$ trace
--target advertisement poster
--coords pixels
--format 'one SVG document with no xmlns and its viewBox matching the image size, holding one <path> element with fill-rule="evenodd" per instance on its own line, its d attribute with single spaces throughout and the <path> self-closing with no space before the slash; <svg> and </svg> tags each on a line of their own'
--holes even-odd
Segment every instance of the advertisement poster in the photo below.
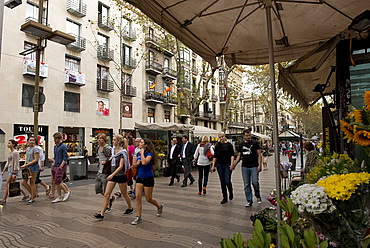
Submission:
<svg viewBox="0 0 370 248">
<path fill-rule="evenodd" d="M 99 115 L 108 116 L 109 114 L 109 99 L 105 98 L 103 98 L 97 97 L 97 99 L 96 104 L 97 108 L 96 112 L 98 116 Z"/>
<path fill-rule="evenodd" d="M 132 103 L 128 102 L 122 102 L 123 111 L 122 112 L 122 116 L 128 118 L 132 118 Z"/>
</svg>

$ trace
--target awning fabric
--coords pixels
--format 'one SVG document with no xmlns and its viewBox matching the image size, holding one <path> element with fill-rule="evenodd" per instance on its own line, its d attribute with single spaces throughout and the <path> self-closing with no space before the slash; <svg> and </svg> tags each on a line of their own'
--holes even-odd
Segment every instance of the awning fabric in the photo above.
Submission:
<svg viewBox="0 0 370 248">
<path fill-rule="evenodd" d="M 279 140 L 298 140 L 300 137 L 300 135 L 293 132 L 289 130 L 282 132 L 279 136 Z"/>
<path fill-rule="evenodd" d="M 270 137 L 259 133 L 253 132 L 250 133 L 252 134 L 250 135 L 255 136 L 261 139 L 265 139 L 267 141 L 272 139 Z"/>
<path fill-rule="evenodd" d="M 195 126 L 193 132 L 195 136 L 216 136 L 221 132 L 219 131 L 205 127 L 201 126 Z"/>
<path fill-rule="evenodd" d="M 185 124 L 181 124 L 168 122 L 156 123 L 147 123 L 135 122 L 135 127 L 136 129 L 151 130 L 173 131 L 187 131 L 194 130 L 194 126 L 193 125 Z"/>
</svg>

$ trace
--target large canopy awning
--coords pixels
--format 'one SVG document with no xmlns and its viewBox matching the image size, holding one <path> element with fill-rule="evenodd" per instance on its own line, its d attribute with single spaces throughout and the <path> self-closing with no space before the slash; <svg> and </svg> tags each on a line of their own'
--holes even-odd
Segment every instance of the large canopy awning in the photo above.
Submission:
<svg viewBox="0 0 370 248">
<path fill-rule="evenodd" d="M 279 140 L 292 140 L 296 141 L 300 139 L 300 135 L 292 131 L 288 130 L 287 130 L 283 132 L 279 135 Z"/>
<path fill-rule="evenodd" d="M 221 132 L 219 131 L 205 127 L 201 126 L 195 126 L 193 132 L 195 136 L 212 136 L 216 137 Z"/>
<path fill-rule="evenodd" d="M 181 124 L 168 122 L 156 123 L 147 123 L 135 122 L 135 128 L 137 129 L 148 130 L 152 130 L 171 131 L 187 131 L 194 130 L 194 126 L 189 124 Z"/>
<path fill-rule="evenodd" d="M 266 141 L 271 140 L 271 137 L 258 133 L 254 132 L 251 132 L 251 135 L 254 136 L 258 137 L 260 139 L 265 139 Z"/>
</svg>

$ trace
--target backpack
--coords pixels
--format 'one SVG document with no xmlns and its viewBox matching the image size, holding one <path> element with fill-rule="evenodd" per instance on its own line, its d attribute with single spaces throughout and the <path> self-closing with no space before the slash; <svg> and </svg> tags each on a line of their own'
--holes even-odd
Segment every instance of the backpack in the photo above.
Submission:
<svg viewBox="0 0 370 248">
<path fill-rule="evenodd" d="M 212 160 L 214 156 L 212 154 L 210 148 L 207 152 L 207 158 L 210 160 Z"/>
</svg>

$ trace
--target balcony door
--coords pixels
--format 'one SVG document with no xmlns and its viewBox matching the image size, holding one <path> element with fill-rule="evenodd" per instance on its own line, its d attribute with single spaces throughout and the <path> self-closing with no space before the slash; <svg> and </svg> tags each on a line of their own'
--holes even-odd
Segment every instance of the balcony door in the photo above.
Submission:
<svg viewBox="0 0 370 248">
<path fill-rule="evenodd" d="M 67 19 L 66 22 L 66 33 L 70 34 L 76 37 L 80 37 L 80 24 L 77 23 Z"/>
</svg>

